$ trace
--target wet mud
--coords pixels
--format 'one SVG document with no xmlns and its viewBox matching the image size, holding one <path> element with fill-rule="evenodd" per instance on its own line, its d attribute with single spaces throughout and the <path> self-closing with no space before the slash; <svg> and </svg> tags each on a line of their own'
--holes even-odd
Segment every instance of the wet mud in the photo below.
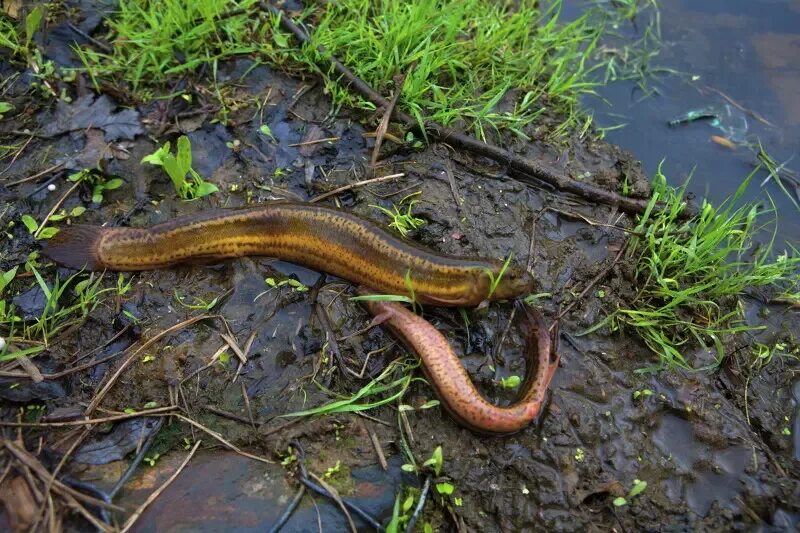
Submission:
<svg viewBox="0 0 800 533">
<path fill-rule="evenodd" d="M 264 278 L 294 279 L 309 287 L 319 280 L 318 272 L 268 258 L 245 258 L 212 265 L 192 265 L 135 274 L 129 293 L 104 300 L 82 323 L 59 334 L 46 351 L 32 359 L 43 373 L 54 373 L 84 362 L 108 360 L 84 371 L 39 383 L 12 377 L 0 377 L 1 420 L 58 420 L 81 414 L 128 349 L 193 316 L 212 315 L 151 344 L 118 379 L 95 416 L 154 406 L 180 405 L 185 414 L 241 450 L 274 461 L 270 465 L 237 454 L 206 433 L 176 419 L 166 420 L 155 435 L 151 418 L 97 425 L 63 468 L 64 475 L 109 492 L 151 433 L 155 436 L 148 457 L 113 500 L 129 512 L 115 515 L 121 522 L 177 469 L 191 444 L 202 438 L 201 450 L 135 524 L 137 531 L 263 531 L 275 522 L 299 489 L 295 442 L 302 446 L 304 466 L 385 525 L 401 487 L 421 487 L 424 478 L 404 471 L 403 438 L 420 465 L 441 445 L 444 465 L 435 481 L 453 484 L 452 496 L 431 492 L 422 518 L 438 530 L 500 531 L 791 530 L 800 523 L 797 365 L 788 360 L 751 374 L 737 355 L 754 339 L 724 338 L 727 362 L 716 371 L 640 373 L 655 357 L 635 338 L 602 330 L 581 336 L 616 300 L 628 301 L 635 292 L 624 260 L 560 322 L 560 364 L 545 411 L 536 423 L 511 437 L 484 437 L 457 426 L 440 407 L 422 408 L 435 395 L 424 382 L 414 381 L 401 403 L 413 407 L 399 414 L 395 403 L 369 411 L 367 418 L 351 413 L 296 419 L 281 417 L 358 391 L 405 351 L 379 327 L 363 332 L 371 317 L 353 300 L 348 283 L 328 277 L 317 298 L 329 315 L 348 372 L 334 359 L 307 292 L 267 285 Z M 303 199 L 364 179 L 373 141 L 366 135 L 377 118 L 333 109 L 319 85 L 240 60 L 220 67 L 219 81 L 235 81 L 243 103 L 225 126 L 213 122 L 213 112 L 156 103 L 138 108 L 135 120 L 148 132 L 131 138 L 106 130 L 102 156 L 91 150 L 91 135 L 81 128 L 37 139 L 0 175 L 0 212 L 7 236 L 1 240 L 0 270 L 22 263 L 40 246 L 17 220 L 24 213 L 40 221 L 71 184 L 64 179 L 78 156 L 102 159 L 106 173 L 123 179 L 121 188 L 106 192 L 102 205 L 91 205 L 91 191 L 79 186 L 62 207 L 90 206 L 81 223 L 144 226 L 216 207 L 232 207 L 284 198 Z M 373 205 L 389 206 L 420 190 L 413 212 L 427 222 L 410 237 L 444 253 L 502 258 L 510 254 L 534 272 L 543 313 L 553 319 L 615 255 L 626 235 L 606 225 L 629 226 L 628 216 L 516 180 L 504 167 L 439 144 L 417 149 L 386 142 L 378 175 L 403 174 L 393 180 L 349 191 L 326 200 L 383 223 L 389 222 Z M 511 402 L 514 394 L 496 385 L 499 378 L 525 374 L 523 334 L 510 324 L 513 304 L 500 303 L 461 314 L 456 310 L 425 307 L 424 314 L 446 334 L 480 389 L 495 402 Z M 574 138 L 564 147 L 536 140 L 517 147 L 522 152 L 613 190 L 626 180 L 638 194 L 647 194 L 647 179 L 633 156 L 602 141 Z M 221 192 L 193 202 L 179 201 L 161 169 L 139 163 L 164 140 L 185 132 L 192 141 L 194 168 Z M 348 522 L 336 503 L 315 494 L 304 498 L 283 531 L 344 530 Z M 767 316 L 754 298 L 749 319 L 770 326 L 756 338 L 773 341 L 799 329 L 797 314 L 775 305 Z M 25 430 L 27 443 L 41 442 L 42 455 L 53 468 L 77 429 Z M 10 288 L 19 313 L 35 318 L 47 300 L 33 278 L 20 278 Z M 59 112 L 27 99 L 24 78 L 10 90 L 13 101 L 31 110 L 3 125 L 6 132 Z M 12 186 L 6 185 L 60 163 L 66 170 Z M 613 500 L 627 495 L 637 479 L 648 483 L 645 490 L 618 507 Z M 42 270 L 48 280 L 74 273 L 51 265 Z M 217 302 L 206 311 L 186 307 L 201 300 Z M 88 525 L 73 515 L 69 527 L 84 530 Z M 107 272 L 102 286 L 115 286 L 117 275 Z M 388 462 L 381 468 L 372 435 Z M 245 348 L 241 361 L 228 339 Z M 274 139 L 258 131 L 261 123 L 269 125 Z M 9 516 L 0 514 L 0 527 L 8 527 Z M 354 516 L 359 530 L 371 528 Z"/>
</svg>

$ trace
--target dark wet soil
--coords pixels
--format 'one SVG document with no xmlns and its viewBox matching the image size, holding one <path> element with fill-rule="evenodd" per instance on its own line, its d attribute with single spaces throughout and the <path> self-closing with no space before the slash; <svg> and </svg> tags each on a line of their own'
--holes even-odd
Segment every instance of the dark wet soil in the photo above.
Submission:
<svg viewBox="0 0 800 533">
<path fill-rule="evenodd" d="M 269 465 L 238 455 L 204 432 L 176 419 L 165 421 L 143 463 L 113 501 L 129 512 L 115 517 L 121 522 L 175 471 L 196 439 L 204 440 L 199 453 L 135 524 L 137 530 L 264 530 L 272 525 L 299 488 L 296 460 L 287 459 L 292 442 L 301 444 L 306 467 L 385 525 L 401 487 L 420 487 L 424 477 L 401 471 L 403 436 L 419 465 L 441 445 L 445 462 L 438 480 L 454 485 L 452 497 L 431 493 L 423 517 L 437 529 L 486 531 L 793 530 L 800 522 L 800 450 L 798 444 L 796 362 L 782 359 L 758 372 L 746 366 L 750 338 L 726 338 L 727 363 L 714 372 L 642 374 L 636 371 L 653 363 L 653 356 L 634 338 L 602 331 L 584 336 L 578 334 L 601 318 L 609 303 L 633 294 L 624 261 L 561 322 L 560 365 L 546 410 L 537 423 L 513 436 L 488 438 L 459 427 L 440 407 L 404 411 L 404 425 L 394 403 L 368 412 L 370 419 L 350 413 L 303 419 L 286 428 L 280 415 L 325 404 L 333 394 L 352 395 L 404 352 L 380 327 L 360 334 L 370 318 L 348 297 L 347 284 L 330 277 L 320 292 L 348 367 L 363 378 L 336 367 L 306 292 L 266 286 L 264 278 L 294 278 L 311 287 L 320 274 L 270 258 L 247 258 L 209 266 L 189 266 L 136 274 L 127 295 L 105 299 L 83 323 L 51 339 L 49 349 L 32 359 L 42 372 L 53 372 L 122 352 L 203 311 L 180 304 L 219 298 L 208 317 L 154 343 L 121 375 L 95 415 L 177 403 L 188 416 L 246 452 L 275 461 Z M 245 104 L 231 115 L 228 127 L 213 122 L 213 112 L 182 120 L 163 101 L 139 108 L 139 121 L 148 132 L 131 140 L 113 139 L 104 170 L 125 180 L 121 188 L 107 192 L 102 205 L 92 205 L 89 191 L 79 186 L 62 207 L 89 206 L 80 223 L 145 226 L 184 214 L 287 197 L 305 199 L 364 178 L 373 140 L 365 136 L 376 117 L 331 111 L 329 100 L 313 79 L 299 80 L 243 60 L 223 65 L 220 81 L 236 81 Z M 379 175 L 403 173 L 402 178 L 338 195 L 328 201 L 385 223 L 375 205 L 388 205 L 421 190 L 414 212 L 427 223 L 411 237 L 443 252 L 531 261 L 545 312 L 551 319 L 609 262 L 624 241 L 624 233 L 580 219 L 624 226 L 631 222 L 625 215 L 512 179 L 502 166 L 436 144 L 420 150 L 386 143 Z M 12 161 L 4 159 L 0 179 L 0 219 L 2 223 L 0 270 L 23 263 L 38 246 L 18 219 L 26 213 L 40 221 L 70 185 L 61 171 L 13 186 L 7 184 L 87 153 L 91 135 L 81 130 L 35 139 Z M 502 303 L 467 312 L 469 326 L 456 310 L 425 308 L 425 315 L 445 332 L 480 388 L 495 402 L 513 398 L 493 382 L 500 377 L 524 374 L 523 335 L 513 326 L 503 340 L 513 305 Z M 35 384 L 24 378 L 0 378 L 1 420 L 40 420 L 82 412 L 125 355 L 81 372 Z M 567 147 L 534 141 L 518 150 L 614 190 L 625 180 L 645 194 L 648 182 L 632 155 L 601 141 L 574 138 Z M 144 424 L 108 424 L 96 426 L 64 468 L 64 474 L 108 492 L 149 434 Z M 222 192 L 193 202 L 177 201 L 169 179 L 158 168 L 138 163 L 160 143 L 185 132 L 192 141 L 195 168 Z M 342 530 L 347 524 L 337 505 L 319 496 L 306 496 L 285 531 Z M 70 428 L 23 431 L 25 445 L 52 468 L 79 432 Z M 747 300 L 753 323 L 768 323 L 756 340 L 771 342 L 798 331 L 797 314 L 773 305 L 767 319 L 759 302 Z M 4 132 L 31 127 L 53 104 L 29 96 L 24 75 L 6 93 L 23 113 L 3 123 Z M 46 301 L 33 278 L 20 276 L 7 290 L 21 314 L 36 317 Z M 417 408 L 435 398 L 430 386 L 415 381 L 401 403 Z M 224 358 L 212 361 L 230 334 L 247 353 L 243 364 L 229 347 Z M 648 487 L 622 507 L 612 504 L 640 479 Z M 52 266 L 41 267 L 46 281 L 72 272 Z M 389 461 L 385 472 L 379 464 L 371 432 Z M 73 529 L 86 529 L 86 523 L 73 516 L 67 521 Z M 261 116 L 276 138 L 259 133 Z M 102 286 L 116 286 L 117 275 L 106 274 Z M 447 172 L 452 172 L 460 204 L 456 203 Z M 16 438 L 16 431 L 3 427 L 5 440 Z M 317 144 L 295 145 L 329 137 L 336 140 Z M 8 527 L 8 516 L 0 515 L 0 527 Z M 485 354 L 493 354 L 493 372 Z"/>
</svg>

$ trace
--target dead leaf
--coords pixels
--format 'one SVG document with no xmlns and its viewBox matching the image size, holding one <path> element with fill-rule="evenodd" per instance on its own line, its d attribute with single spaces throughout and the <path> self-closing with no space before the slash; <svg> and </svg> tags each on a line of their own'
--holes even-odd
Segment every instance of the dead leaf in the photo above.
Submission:
<svg viewBox="0 0 800 533">
<path fill-rule="evenodd" d="M 314 154 L 323 144 L 314 142 L 326 137 L 325 131 L 317 125 L 312 124 L 304 138 L 299 149 L 299 153 L 304 157 L 308 157 Z"/>
<path fill-rule="evenodd" d="M 156 418 L 141 418 L 117 423 L 108 434 L 99 436 L 94 439 L 83 444 L 74 455 L 73 460 L 78 463 L 98 465 L 105 464 L 122 459 L 129 453 L 139 447 L 142 443 L 159 424 Z"/>
<path fill-rule="evenodd" d="M 130 141 L 120 141 L 120 142 L 111 144 L 110 147 L 111 152 L 114 157 L 119 160 L 126 160 L 130 158 L 130 149 L 133 147 L 134 143 Z"/>
<path fill-rule="evenodd" d="M 176 120 L 177 124 L 177 131 L 186 134 L 193 132 L 200 128 L 205 122 L 208 116 L 205 112 L 201 114 L 195 115 L 178 120 Z"/>
<path fill-rule="evenodd" d="M 16 476 L 4 482 L 0 489 L 0 499 L 5 507 L 12 531 L 26 531 L 32 526 L 36 519 L 38 512 L 38 505 L 28 484 L 22 476 Z"/>
<path fill-rule="evenodd" d="M 714 135 L 713 134 L 710 138 L 711 141 L 719 145 L 727 148 L 733 150 L 737 150 L 737 145 L 732 141 L 725 137 Z"/>
<path fill-rule="evenodd" d="M 3 12 L 8 15 L 11 19 L 17 20 L 22 3 L 21 0 L 5 0 L 2 5 Z"/>
<path fill-rule="evenodd" d="M 86 140 L 84 147 L 71 162 L 75 164 L 69 168 L 86 169 L 91 169 L 98 168 L 105 160 L 110 158 L 111 154 L 108 144 L 104 141 L 104 137 L 102 131 L 97 129 L 90 129 L 85 132 Z"/>
<path fill-rule="evenodd" d="M 43 129 L 42 134 L 48 137 L 53 137 L 67 132 L 85 130 L 91 128 L 103 129 L 105 142 L 111 142 L 120 139 L 132 140 L 135 136 L 145 132 L 139 120 L 139 113 L 133 109 L 127 109 L 114 113 L 115 106 L 111 99 L 104 95 L 94 99 L 92 95 L 86 95 L 69 104 L 62 101 L 58 102 L 54 113 L 43 114 L 40 120 Z"/>
</svg>

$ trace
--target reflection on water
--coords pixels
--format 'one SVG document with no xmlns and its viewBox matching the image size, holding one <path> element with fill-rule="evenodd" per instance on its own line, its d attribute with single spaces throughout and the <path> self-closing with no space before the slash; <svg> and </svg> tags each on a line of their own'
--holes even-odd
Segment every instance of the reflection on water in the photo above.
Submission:
<svg viewBox="0 0 800 533">
<path fill-rule="evenodd" d="M 667 76 L 653 82 L 660 94 L 646 98 L 634 82 L 617 82 L 598 89 L 601 99 L 589 98 L 586 103 L 594 110 L 597 124 L 604 128 L 626 122 L 627 127 L 607 132 L 607 139 L 633 152 L 651 175 L 663 158 L 665 172 L 673 184 L 680 184 L 693 172 L 690 190 L 717 203 L 730 196 L 753 167 L 755 155 L 746 148 L 725 146 L 723 138 L 756 143 L 760 140 L 767 151 L 779 162 L 789 161 L 786 168 L 800 170 L 800 10 L 800 0 L 673 0 L 661 3 L 663 49 L 655 63 L 684 72 L 684 76 Z M 792 242 L 800 234 L 800 212 L 773 182 L 764 187 L 775 201 L 780 215 L 781 231 Z M 719 115 L 670 127 L 667 122 L 690 112 L 710 110 Z M 759 186 L 767 175 L 762 172 L 750 190 L 752 198 L 762 193 Z M 580 2 L 570 1 L 569 9 L 580 9 Z"/>
</svg>

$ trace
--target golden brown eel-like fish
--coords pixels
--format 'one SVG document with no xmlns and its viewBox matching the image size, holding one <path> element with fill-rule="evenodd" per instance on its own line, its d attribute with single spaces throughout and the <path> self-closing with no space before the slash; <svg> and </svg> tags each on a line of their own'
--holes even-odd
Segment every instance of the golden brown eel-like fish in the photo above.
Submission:
<svg viewBox="0 0 800 533">
<path fill-rule="evenodd" d="M 133 228 L 74 225 L 63 228 L 51 239 L 44 250 L 45 255 L 66 266 L 94 270 L 134 271 L 160 268 L 182 263 L 254 255 L 270 256 L 329 273 L 386 294 L 408 294 L 407 275 L 411 280 L 415 297 L 421 304 L 475 306 L 486 300 L 503 300 L 530 293 L 533 289 L 533 278 L 523 269 L 512 266 L 505 271 L 495 289 L 491 290 L 492 279 L 500 275 L 503 264 L 497 260 L 454 257 L 437 253 L 395 236 L 369 221 L 343 210 L 305 203 L 273 202 L 256 207 L 220 210 L 181 217 L 149 228 Z"/>
<path fill-rule="evenodd" d="M 481 395 L 445 337 L 429 322 L 397 303 L 386 301 L 361 301 L 374 317 L 373 324 L 385 325 L 418 356 L 430 384 L 434 389 L 442 404 L 459 423 L 479 433 L 506 434 L 518 431 L 527 426 L 540 412 L 545 399 L 546 392 L 559 364 L 559 357 L 555 352 L 549 330 L 542 316 L 536 311 L 526 308 L 525 312 L 530 322 L 526 350 L 527 362 L 526 379 L 520 390 L 519 399 L 512 405 L 503 408 L 492 404 Z M 360 295 L 370 294 L 365 288 L 359 288 Z M 532 369 L 536 360 L 536 371 Z"/>
</svg>

